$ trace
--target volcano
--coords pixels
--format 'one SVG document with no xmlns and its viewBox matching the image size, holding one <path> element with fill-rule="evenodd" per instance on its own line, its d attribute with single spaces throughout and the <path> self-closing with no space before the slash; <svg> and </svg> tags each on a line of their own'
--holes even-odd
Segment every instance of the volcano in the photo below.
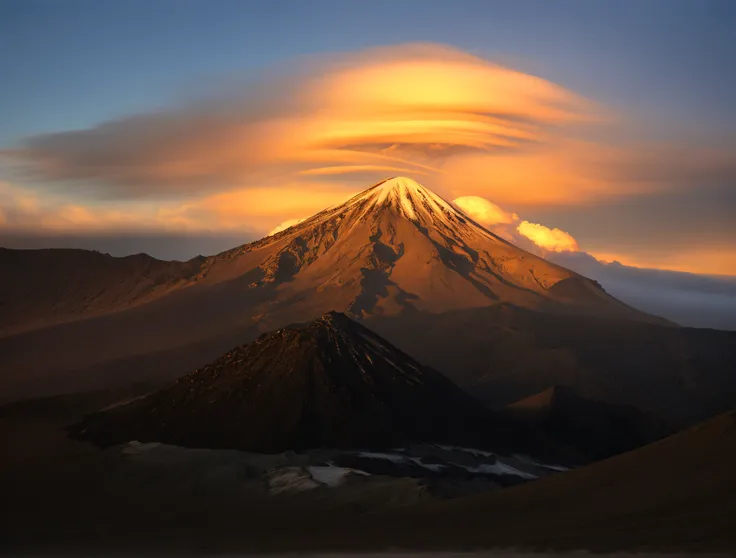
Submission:
<svg viewBox="0 0 736 558">
<path fill-rule="evenodd" d="M 162 262 L 146 256 L 119 258 L 76 250 L 0 251 L 0 263 L 10 271 L 0 281 L 0 305 L 12 310 L 0 318 L 0 333 L 11 333 L 113 313 L 175 297 L 180 308 L 212 296 L 213 289 L 228 299 L 227 308 L 211 308 L 208 317 L 221 320 L 233 307 L 238 309 L 239 325 L 257 324 L 261 332 L 338 309 L 357 319 L 415 311 L 438 312 L 503 304 L 550 312 L 621 317 L 642 321 L 664 322 L 658 318 L 636 311 L 608 295 L 596 282 L 527 252 L 488 231 L 457 208 L 410 178 L 388 178 L 336 207 L 329 208 L 284 231 L 208 258 L 199 257 L 187 262 Z M 91 273 L 99 268 L 106 273 Z"/>
<path fill-rule="evenodd" d="M 399 177 L 385 180 L 336 207 L 327 209 L 296 225 L 274 235 L 216 256 L 204 265 L 205 282 L 231 280 L 249 272 L 257 274 L 250 288 L 273 289 L 268 302 L 257 307 L 255 315 L 275 325 L 285 315 L 290 319 L 308 318 L 329 308 L 337 308 L 356 318 L 413 311 L 437 312 L 507 303 L 526 308 L 557 312 L 621 316 L 650 321 L 654 318 L 630 308 L 607 294 L 597 283 L 525 251 L 488 231 L 441 197 L 409 178 Z"/>
</svg>

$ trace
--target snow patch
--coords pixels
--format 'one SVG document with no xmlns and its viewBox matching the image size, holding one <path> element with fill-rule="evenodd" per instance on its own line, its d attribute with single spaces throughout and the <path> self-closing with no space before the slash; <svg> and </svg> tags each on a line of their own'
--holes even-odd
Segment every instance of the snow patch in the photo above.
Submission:
<svg viewBox="0 0 736 558">
<path fill-rule="evenodd" d="M 569 471 L 571 468 L 554 464 L 548 464 L 539 462 L 526 455 L 515 454 L 512 456 L 522 462 L 539 467 L 560 472 Z"/>
<path fill-rule="evenodd" d="M 144 443 L 134 440 L 125 445 L 120 452 L 125 455 L 136 455 L 141 454 L 159 447 L 163 444 L 159 442 Z"/>
<path fill-rule="evenodd" d="M 401 463 L 406 461 L 406 457 L 402 455 L 390 454 L 386 453 L 374 452 L 358 452 L 357 456 L 375 459 L 382 459 L 391 461 L 395 463 Z"/>
<path fill-rule="evenodd" d="M 479 456 L 490 457 L 496 455 L 492 452 L 471 448 L 467 448 L 458 446 L 446 445 L 438 445 L 436 446 L 447 451 L 457 451 L 467 453 L 477 457 Z"/>
<path fill-rule="evenodd" d="M 445 468 L 445 465 L 439 464 L 427 464 L 423 462 L 421 458 L 409 457 L 410 460 L 417 465 L 432 471 L 434 472 L 438 472 Z"/>
<path fill-rule="evenodd" d="M 539 478 L 538 476 L 521 471 L 504 463 L 497 459 L 497 462 L 493 464 L 484 464 L 476 466 L 461 466 L 469 472 L 476 473 L 502 475 L 511 475 L 530 480 Z"/>
<path fill-rule="evenodd" d="M 345 482 L 347 476 L 352 473 L 364 476 L 370 476 L 370 473 L 356 469 L 340 467 L 331 465 L 327 466 L 308 466 L 307 469 L 312 479 L 324 485 L 331 487 L 335 487 L 339 486 Z"/>
</svg>

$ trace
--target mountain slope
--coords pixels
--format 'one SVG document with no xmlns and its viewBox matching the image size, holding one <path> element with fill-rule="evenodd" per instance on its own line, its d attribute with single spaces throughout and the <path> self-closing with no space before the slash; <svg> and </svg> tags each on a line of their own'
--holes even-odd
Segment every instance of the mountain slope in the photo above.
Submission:
<svg viewBox="0 0 736 558">
<path fill-rule="evenodd" d="M 542 392 L 519 401 L 504 408 L 504 414 L 514 419 L 527 422 L 531 426 L 542 431 L 550 437 L 578 450 L 595 461 L 638 448 L 665 436 L 669 433 L 663 423 L 653 416 L 645 413 L 632 406 L 613 404 L 581 397 L 573 388 L 565 386 L 554 386 Z"/>
<path fill-rule="evenodd" d="M 424 367 L 361 325 L 338 313 L 328 313 L 312 323 L 277 330 L 231 351 L 208 366 L 182 377 L 171 385 L 140 400 L 90 416 L 75 431 L 77 435 L 106 444 L 136 440 L 165 442 L 188 447 L 224 447 L 268 453 L 324 447 L 343 448 L 391 448 L 414 442 L 438 442 L 518 451 L 543 448 L 530 445 L 537 439 L 532 431 L 493 414 L 435 370 Z"/>
<path fill-rule="evenodd" d="M 161 261 L 144 254 L 118 258 L 92 251 L 68 249 L 16 250 L 0 248 L 0 335 L 113 312 L 154 300 L 196 280 L 205 258 L 195 258 L 187 262 L 175 262 Z"/>
<path fill-rule="evenodd" d="M 427 546 L 445 540 L 464 540 L 469 547 L 485 545 L 517 547 L 526 546 L 566 549 L 583 548 L 593 550 L 642 549 L 679 551 L 736 549 L 736 477 L 733 473 L 736 463 L 736 413 L 730 411 L 688 430 L 647 446 L 586 467 L 486 496 L 478 496 L 448 504 L 433 520 L 423 517 L 421 522 L 446 526 L 446 532 L 425 539 Z"/>
<path fill-rule="evenodd" d="M 493 408 L 500 408 L 539 393 L 552 385 L 569 385 L 583 398 L 631 406 L 664 419 L 669 426 L 680 429 L 736 407 L 736 332 L 666 327 L 628 320 L 606 319 L 583 316 L 566 316 L 532 311 L 506 305 L 497 305 L 492 307 L 460 310 L 438 314 L 420 313 L 366 319 L 366 325 L 411 355 L 415 355 L 447 374 L 450 379 Z"/>
</svg>

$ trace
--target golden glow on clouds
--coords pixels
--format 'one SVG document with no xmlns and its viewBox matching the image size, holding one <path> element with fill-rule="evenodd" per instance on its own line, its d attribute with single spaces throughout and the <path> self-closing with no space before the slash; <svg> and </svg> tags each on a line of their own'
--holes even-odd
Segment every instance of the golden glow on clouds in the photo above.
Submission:
<svg viewBox="0 0 736 558">
<path fill-rule="evenodd" d="M 159 232 L 247 232 L 251 234 L 263 233 L 281 222 L 291 218 L 294 212 L 306 209 L 311 214 L 346 200 L 357 192 L 328 185 L 313 184 L 310 190 L 294 186 L 242 190 L 207 196 L 188 202 L 171 202 L 156 204 L 133 202 L 117 202 L 112 205 L 93 206 L 69 203 L 58 196 L 36 194 L 0 181 L 0 230 L 12 231 L 26 234 L 49 233 L 134 232 L 138 231 Z"/>
<path fill-rule="evenodd" d="M 211 231 L 222 230 L 234 231 L 248 229 L 264 232 L 272 229 L 280 223 L 294 219 L 293 215 L 298 214 L 310 216 L 330 206 L 344 202 L 358 192 L 326 184 L 312 183 L 307 189 L 300 185 L 291 185 L 245 189 L 206 196 L 195 201 L 166 207 L 159 212 L 160 217 L 167 223 L 190 231 L 207 230 Z"/>
<path fill-rule="evenodd" d="M 518 233 L 527 238 L 533 241 L 536 245 L 545 250 L 557 252 L 572 251 L 578 251 L 579 249 L 577 242 L 570 234 L 557 228 L 551 229 L 543 225 L 532 223 L 528 221 L 522 221 L 517 228 Z"/>
<path fill-rule="evenodd" d="M 622 196 L 656 193 L 666 187 L 665 183 L 654 178 L 644 179 L 630 177 L 631 169 L 636 163 L 625 150 L 612 148 L 587 142 L 558 139 L 555 144 L 537 145 L 524 150 L 501 153 L 478 153 L 462 155 L 448 160 L 438 181 L 442 188 L 459 195 L 458 188 L 462 188 L 462 194 L 481 195 L 492 199 L 501 204 L 518 207 L 528 205 L 565 205 L 570 206 L 603 203 Z M 462 181 L 457 180 L 458 175 L 462 177 Z"/>
<path fill-rule="evenodd" d="M 92 207 L 82 204 L 70 203 L 58 196 L 39 195 L 31 191 L 0 181 L 0 232 L 4 231 L 20 233 L 73 233 L 77 232 L 132 231 L 149 228 L 164 229 L 164 224 L 156 219 L 155 210 L 138 204 L 128 204 L 122 207 L 120 203 L 113 207 Z"/>
<path fill-rule="evenodd" d="M 377 180 L 388 174 L 442 175 L 444 164 L 469 153 L 492 153 L 499 149 L 521 149 L 531 144 L 545 143 L 553 137 L 550 130 L 593 119 L 595 112 L 591 104 L 573 93 L 550 82 L 441 45 L 419 44 L 373 49 L 318 62 L 280 80 L 274 80 L 236 100 L 207 102 L 158 114 L 142 115 L 105 123 L 93 129 L 38 136 L 23 147 L 4 154 L 16 161 L 24 161 L 39 179 L 85 182 L 85 191 L 104 190 L 104 197 L 142 197 L 228 189 L 238 186 L 253 187 L 277 177 L 282 180 L 305 174 L 374 173 Z"/>
<path fill-rule="evenodd" d="M 582 124 L 603 123 L 602 109 L 578 95 L 551 82 L 442 45 L 409 44 L 318 59 L 280 77 L 265 80 L 259 88 L 173 110 L 124 118 L 89 129 L 33 137 L 25 147 L 3 153 L 12 161 L 19 163 L 37 179 L 68 181 L 86 195 L 123 199 L 187 196 L 297 182 L 301 177 L 359 175 L 353 186 L 358 187 L 396 174 L 415 176 L 424 184 L 454 198 L 480 195 L 504 206 L 591 204 L 614 197 L 654 192 L 663 187 L 663 181 L 640 170 L 648 165 L 663 166 L 661 160 L 641 161 L 626 150 L 570 139 L 571 130 Z M 296 214 L 309 214 L 306 207 Z"/>
<path fill-rule="evenodd" d="M 579 251 L 579 246 L 575 239 L 568 233 L 557 228 L 551 229 L 543 225 L 534 223 L 524 220 L 516 228 L 510 227 L 520 219 L 518 214 L 506 211 L 499 206 L 484 198 L 476 196 L 466 196 L 454 199 L 453 203 L 476 221 L 490 229 L 494 233 L 516 244 L 524 244 L 523 239 L 527 239 L 543 251 Z"/>
<path fill-rule="evenodd" d="M 730 275 L 736 276 L 736 249 L 731 244 L 704 248 L 690 248 L 673 250 L 661 250 L 645 254 L 623 254 L 597 251 L 590 254 L 597 259 L 604 262 L 617 261 L 626 266 L 687 272 L 699 274 Z"/>
<path fill-rule="evenodd" d="M 489 226 L 503 224 L 510 224 L 519 219 L 518 214 L 507 212 L 497 205 L 484 198 L 476 196 L 464 196 L 454 199 L 453 203 L 474 220 L 480 224 Z"/>
</svg>

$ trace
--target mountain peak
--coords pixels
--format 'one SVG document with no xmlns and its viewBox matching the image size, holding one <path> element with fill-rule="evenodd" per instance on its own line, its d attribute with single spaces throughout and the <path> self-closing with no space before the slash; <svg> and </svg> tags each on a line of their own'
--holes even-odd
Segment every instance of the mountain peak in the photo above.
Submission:
<svg viewBox="0 0 736 558">
<path fill-rule="evenodd" d="M 459 215 L 459 211 L 441 197 L 409 177 L 392 177 L 359 194 L 349 201 L 347 205 L 365 204 L 367 210 L 385 208 L 392 209 L 400 215 L 415 222 L 434 218 L 438 215 Z"/>
<path fill-rule="evenodd" d="M 400 176 L 398 177 L 393 177 L 389 178 L 375 186 L 373 189 L 378 189 L 381 191 L 396 191 L 400 193 L 409 192 L 429 192 L 429 190 L 411 178 Z"/>
<path fill-rule="evenodd" d="M 340 205 L 328 208 L 294 226 L 256 242 L 219 255 L 211 260 L 206 275 L 208 282 L 233 280 L 248 274 L 248 297 L 257 301 L 254 313 L 262 327 L 277 327 L 288 321 L 295 323 L 321 314 L 328 309 L 339 310 L 354 318 L 394 314 L 415 310 L 437 312 L 505 303 L 532 309 L 625 315 L 633 312 L 586 279 L 568 270 L 522 250 L 484 228 L 440 196 L 408 177 L 393 177 L 374 185 Z M 273 301 L 267 299 L 277 290 L 281 294 Z M 323 325 L 334 320 L 326 316 Z"/>
</svg>

